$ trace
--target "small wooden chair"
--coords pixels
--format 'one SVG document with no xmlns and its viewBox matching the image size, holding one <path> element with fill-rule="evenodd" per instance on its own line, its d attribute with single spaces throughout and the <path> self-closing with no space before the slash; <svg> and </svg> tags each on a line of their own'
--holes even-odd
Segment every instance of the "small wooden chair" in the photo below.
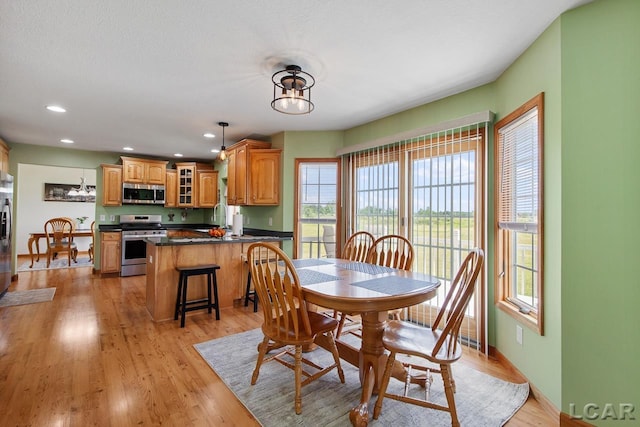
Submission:
<svg viewBox="0 0 640 427">
<path fill-rule="evenodd" d="M 44 229 L 47 241 L 47 269 L 50 265 L 51 261 L 55 254 L 67 252 L 69 265 L 70 267 L 72 258 L 77 264 L 77 246 L 72 237 L 71 233 L 73 229 L 73 222 L 67 218 L 60 217 L 56 218 L 53 218 L 45 222 Z"/>
<path fill-rule="evenodd" d="M 302 410 L 301 388 L 336 368 L 341 382 L 345 382 L 338 351 L 334 340 L 333 331 L 337 326 L 337 320 L 319 313 L 308 310 L 306 301 L 304 300 L 299 277 L 289 257 L 279 248 L 270 244 L 261 242 L 250 245 L 247 252 L 252 279 L 263 309 L 264 321 L 262 328 L 264 339 L 259 345 L 259 352 L 251 381 L 252 386 L 256 384 L 262 363 L 269 361 L 276 361 L 295 371 L 295 413 L 300 414 Z M 334 361 L 330 366 L 322 367 L 302 358 L 302 349 L 314 343 L 321 344 L 331 349 Z M 295 354 L 288 348 L 266 358 L 267 352 L 286 346 L 295 346 Z M 306 372 L 312 368 L 315 372 Z M 294 358 L 294 364 L 289 360 Z"/>
<path fill-rule="evenodd" d="M 454 397 L 455 385 L 450 366 L 462 356 L 459 340 L 459 333 L 466 309 L 473 294 L 478 277 L 483 265 L 484 253 L 481 249 L 477 248 L 471 251 L 461 265 L 453 281 L 433 324 L 430 328 L 420 327 L 414 324 L 397 320 L 389 321 L 383 333 L 383 345 L 390 353 L 388 357 L 377 400 L 375 404 L 373 418 L 377 419 L 381 412 L 384 398 L 388 397 L 399 401 L 448 412 L 451 416 L 452 426 L 459 426 Z M 412 362 L 403 362 L 407 377 L 403 395 L 387 393 L 387 389 L 394 366 L 397 354 L 412 356 Z M 408 396 L 409 377 L 413 368 L 426 372 L 424 383 L 425 389 L 425 399 Z M 441 374 L 448 406 L 441 405 L 429 401 L 429 390 L 432 380 L 431 373 Z"/>
</svg>

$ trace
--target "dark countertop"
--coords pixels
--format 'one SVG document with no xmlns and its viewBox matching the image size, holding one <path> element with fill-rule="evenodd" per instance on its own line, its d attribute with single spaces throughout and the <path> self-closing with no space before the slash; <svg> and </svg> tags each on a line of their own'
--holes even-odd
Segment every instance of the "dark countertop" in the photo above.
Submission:
<svg viewBox="0 0 640 427">
<path fill-rule="evenodd" d="M 264 230 L 260 229 L 244 228 L 244 232 L 245 236 L 263 236 L 277 238 L 273 240 L 293 240 L 293 232 L 280 231 Z M 205 232 L 211 228 L 217 228 L 217 225 L 207 224 L 185 224 L 171 223 L 169 224 L 162 224 L 162 228 L 169 230 L 192 230 Z M 100 224 L 98 227 L 99 231 L 104 232 L 119 232 L 123 230 L 120 224 Z M 222 240 L 216 239 L 220 242 Z M 237 238 L 235 242 L 239 241 Z"/>
<path fill-rule="evenodd" d="M 260 236 L 256 235 L 245 235 L 241 236 L 230 236 L 228 235 L 222 238 L 210 237 L 205 236 L 201 237 L 146 237 L 145 240 L 149 243 L 155 244 L 157 246 L 169 246 L 190 245 L 213 244 L 246 243 L 245 242 L 249 243 L 261 241 L 271 241 L 276 242 L 281 241 L 292 240 L 292 237 L 277 236 L 271 235 L 264 235 Z"/>
</svg>

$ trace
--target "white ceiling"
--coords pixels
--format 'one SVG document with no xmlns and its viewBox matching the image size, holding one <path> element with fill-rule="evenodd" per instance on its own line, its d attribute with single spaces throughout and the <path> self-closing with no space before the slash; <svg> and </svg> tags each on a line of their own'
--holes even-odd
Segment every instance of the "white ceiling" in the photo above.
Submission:
<svg viewBox="0 0 640 427">
<path fill-rule="evenodd" d="M 245 137 L 259 138 L 286 130 L 343 130 L 493 81 L 562 13 L 591 0 L 327 0 L 271 1 L 203 0 L 1 0 L 0 5 L 0 135 L 7 141 L 61 147 L 60 138 L 72 138 L 76 143 L 64 147 L 92 150 L 123 152 L 121 147 L 132 146 L 135 154 L 168 157 L 179 151 L 187 158 L 213 159 L 210 149 L 222 145 L 220 121 L 230 122 L 225 132 L 226 145 Z M 311 95 L 317 108 L 309 115 L 293 116 L 277 113 L 269 107 L 273 92 L 271 74 L 289 64 L 297 64 L 317 79 Z M 66 114 L 51 113 L 44 108 L 48 104 L 59 104 L 68 109 Z M 218 135 L 212 142 L 201 135 L 209 130 Z"/>
</svg>

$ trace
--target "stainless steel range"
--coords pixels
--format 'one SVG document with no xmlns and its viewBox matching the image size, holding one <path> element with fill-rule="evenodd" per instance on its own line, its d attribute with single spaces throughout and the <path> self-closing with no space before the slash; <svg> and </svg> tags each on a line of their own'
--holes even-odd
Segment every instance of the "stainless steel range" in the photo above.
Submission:
<svg viewBox="0 0 640 427">
<path fill-rule="evenodd" d="M 120 215 L 120 223 L 122 230 L 122 246 L 121 276 L 129 276 L 146 274 L 146 248 L 147 244 L 144 240 L 145 237 L 165 237 L 167 234 L 166 228 L 161 225 L 162 215 Z"/>
</svg>

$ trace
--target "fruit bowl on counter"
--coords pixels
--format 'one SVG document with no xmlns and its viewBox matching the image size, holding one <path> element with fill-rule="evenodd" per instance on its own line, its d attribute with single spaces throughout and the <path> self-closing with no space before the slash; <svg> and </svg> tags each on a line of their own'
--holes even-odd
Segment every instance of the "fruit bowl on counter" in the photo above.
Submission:
<svg viewBox="0 0 640 427">
<path fill-rule="evenodd" d="M 221 238 L 225 236 L 226 232 L 223 228 L 212 228 L 208 230 L 208 232 L 209 236 L 219 238 Z"/>
</svg>

